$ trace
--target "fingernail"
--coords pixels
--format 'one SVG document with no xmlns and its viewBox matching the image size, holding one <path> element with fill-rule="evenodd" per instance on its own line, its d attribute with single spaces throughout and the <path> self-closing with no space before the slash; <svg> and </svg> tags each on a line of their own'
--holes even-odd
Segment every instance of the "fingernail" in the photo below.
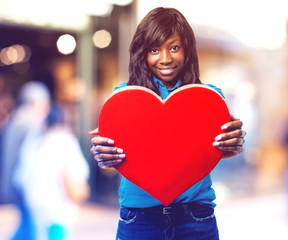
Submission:
<svg viewBox="0 0 288 240">
<path fill-rule="evenodd" d="M 213 142 L 213 144 L 211 145 L 215 146 L 219 146 L 221 144 L 218 142 Z"/>
<path fill-rule="evenodd" d="M 121 159 L 126 157 L 126 155 L 124 154 L 119 154 L 119 156 L 117 157 L 121 158 Z"/>
<path fill-rule="evenodd" d="M 228 125 L 224 125 L 221 127 L 222 130 L 226 130 L 228 127 Z"/>
<path fill-rule="evenodd" d="M 223 138 L 220 136 L 218 136 L 214 139 L 217 141 L 221 140 Z"/>
<path fill-rule="evenodd" d="M 114 144 L 114 141 L 112 139 L 108 139 L 107 143 L 108 141 L 108 144 Z"/>
<path fill-rule="evenodd" d="M 121 149 L 117 149 L 117 153 L 123 153 L 123 150 Z"/>
</svg>

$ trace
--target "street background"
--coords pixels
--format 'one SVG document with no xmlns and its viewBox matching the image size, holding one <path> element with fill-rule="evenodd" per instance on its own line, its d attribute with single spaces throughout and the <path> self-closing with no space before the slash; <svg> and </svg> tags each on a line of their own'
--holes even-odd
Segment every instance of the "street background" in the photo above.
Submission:
<svg viewBox="0 0 288 240">
<path fill-rule="evenodd" d="M 244 198 L 239 198 L 221 201 L 216 208 L 216 214 L 221 240 L 241 240 L 245 239 L 250 240 L 258 239 L 265 240 L 287 240 L 288 234 L 288 230 L 287 197 L 285 193 L 281 192 L 272 195 L 252 196 Z M 117 226 L 118 216 L 118 209 L 96 204 L 88 204 L 82 207 L 80 216 L 77 222 L 73 228 L 74 235 L 73 240 L 111 240 L 115 239 L 115 234 Z M 17 224 L 17 210 L 12 206 L 0 206 L 0 240 L 8 240 Z"/>
<path fill-rule="evenodd" d="M 212 173 L 213 183 L 217 197 L 216 215 L 219 227 L 221 240 L 272 240 L 288 240 L 288 204 L 288 178 L 287 174 L 288 152 L 288 6 L 287 0 L 176 0 L 80 0 L 49 0 L 0 0 L 0 141 L 2 132 L 16 106 L 19 89 L 26 83 L 32 80 L 36 80 L 46 84 L 51 92 L 53 99 L 61 104 L 69 115 L 68 124 L 77 137 L 89 165 L 90 173 L 89 184 L 91 191 L 89 201 L 82 206 L 80 215 L 74 227 L 74 240 L 97 240 L 114 239 L 118 218 L 118 188 L 121 176 L 114 170 L 99 169 L 90 152 L 91 142 L 88 132 L 98 126 L 98 118 L 101 107 L 116 86 L 128 80 L 129 45 L 138 23 L 153 8 L 161 6 L 174 7 L 181 11 L 190 23 L 195 33 L 200 66 L 200 77 L 202 82 L 213 84 L 222 89 L 231 113 L 242 120 L 247 134 L 243 153 L 237 157 L 221 161 Z M 0 190 L 0 240 L 8 240 L 17 226 L 18 216 L 17 209 L 2 198 Z M 0 157 L 0 175 L 4 165 Z"/>
</svg>

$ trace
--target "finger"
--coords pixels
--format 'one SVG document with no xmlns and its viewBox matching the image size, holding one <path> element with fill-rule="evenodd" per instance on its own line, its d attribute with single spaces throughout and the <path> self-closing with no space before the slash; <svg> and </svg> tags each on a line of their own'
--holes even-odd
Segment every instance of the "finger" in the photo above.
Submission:
<svg viewBox="0 0 288 240">
<path fill-rule="evenodd" d="M 222 146 L 220 147 L 229 146 L 242 146 L 245 142 L 244 138 L 233 138 L 223 141 L 217 141 L 213 142 L 213 146 L 219 147 Z"/>
<path fill-rule="evenodd" d="M 243 151 L 243 147 L 240 145 L 241 146 L 237 145 L 233 145 L 235 146 L 224 146 L 216 147 L 220 150 L 226 152 L 235 152 L 237 154 L 241 153 Z"/>
<path fill-rule="evenodd" d="M 97 161 L 99 167 L 102 168 L 110 168 L 118 165 L 122 163 L 125 159 L 125 154 L 120 155 L 106 156 L 97 155 L 93 158 Z M 101 159 L 105 157 L 111 157 L 111 159 Z M 114 158 L 115 157 L 117 158 Z"/>
<path fill-rule="evenodd" d="M 237 118 L 232 114 L 230 114 L 230 122 L 229 122 L 225 124 L 220 128 L 223 130 L 228 130 L 240 128 L 243 126 L 243 122 L 238 118 Z"/>
<path fill-rule="evenodd" d="M 94 135 L 99 135 L 99 129 L 97 128 L 89 132 L 89 134 Z"/>
<path fill-rule="evenodd" d="M 109 168 L 113 168 L 122 163 L 123 160 L 114 160 L 110 161 L 106 161 L 98 162 L 98 166 L 101 168 L 105 169 Z"/>
<path fill-rule="evenodd" d="M 114 141 L 111 139 L 103 137 L 97 136 L 95 138 L 94 136 L 91 140 L 91 143 L 96 146 L 97 145 L 106 145 L 104 146 L 114 145 Z"/>
<path fill-rule="evenodd" d="M 230 131 L 232 131 L 236 129 L 241 129 L 242 125 L 243 127 L 243 122 L 240 120 L 234 120 L 236 121 L 232 121 L 225 124 L 221 126 L 221 129 L 227 132 Z"/>
<path fill-rule="evenodd" d="M 116 153 L 120 154 L 123 153 L 123 150 L 119 148 L 113 147 L 109 147 L 97 145 L 96 146 L 92 146 L 90 150 L 91 153 L 95 155 L 98 154 L 104 153 L 113 154 L 118 154 Z"/>
<path fill-rule="evenodd" d="M 246 135 L 246 131 L 245 131 L 241 129 L 239 129 L 229 132 L 221 134 L 215 137 L 215 141 L 220 141 L 229 139 L 234 138 L 244 138 Z"/>
<path fill-rule="evenodd" d="M 223 152 L 222 159 L 225 159 L 233 157 L 239 154 L 238 152 L 234 151 L 229 151 L 231 152 L 227 151 L 225 152 Z"/>
<path fill-rule="evenodd" d="M 91 146 L 90 152 L 94 155 L 98 154 L 98 152 L 95 147 L 94 145 L 92 148 Z"/>
<path fill-rule="evenodd" d="M 121 154 L 123 153 L 123 149 L 115 147 L 106 146 L 100 145 L 96 145 L 91 148 L 92 151 L 93 149 L 93 153 L 94 151 L 96 155 L 97 153 L 101 154 L 99 153 L 114 154 Z"/>
<path fill-rule="evenodd" d="M 95 155 L 94 158 L 97 162 L 107 161 L 122 160 L 127 156 L 124 154 L 109 154 L 103 153 L 99 153 Z"/>
</svg>

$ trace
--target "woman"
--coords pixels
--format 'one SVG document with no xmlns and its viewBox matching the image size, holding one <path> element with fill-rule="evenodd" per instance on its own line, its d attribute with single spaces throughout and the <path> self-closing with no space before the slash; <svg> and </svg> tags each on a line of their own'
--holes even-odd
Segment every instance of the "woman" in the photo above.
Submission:
<svg viewBox="0 0 288 240">
<path fill-rule="evenodd" d="M 137 28 L 130 47 L 129 82 L 121 84 L 118 88 L 130 85 L 137 85 L 146 87 L 154 91 L 164 99 L 175 89 L 186 84 L 200 84 L 198 59 L 194 34 L 192 29 L 183 15 L 175 9 L 169 8 L 156 8 L 147 14 Z M 217 225 L 214 214 L 215 196 L 210 175 L 208 175 L 177 198 L 169 207 L 170 211 L 164 211 L 166 208 L 157 200 L 123 177 L 119 188 L 120 202 L 120 217 L 116 239 L 127 240 L 138 239 L 207 239 L 211 240 L 219 239 Z M 242 122 L 231 115 L 231 121 L 221 127 L 226 132 L 215 137 L 214 146 L 223 151 L 223 158 L 231 157 L 241 153 L 244 142 L 245 131 L 241 130 Z M 91 150 L 99 166 L 103 168 L 112 167 L 125 161 L 125 149 L 114 148 L 114 141 L 98 135 L 97 128 L 92 134 L 97 135 L 91 139 L 93 146 Z M 213 86 L 209 85 L 221 94 L 221 90 Z"/>
</svg>

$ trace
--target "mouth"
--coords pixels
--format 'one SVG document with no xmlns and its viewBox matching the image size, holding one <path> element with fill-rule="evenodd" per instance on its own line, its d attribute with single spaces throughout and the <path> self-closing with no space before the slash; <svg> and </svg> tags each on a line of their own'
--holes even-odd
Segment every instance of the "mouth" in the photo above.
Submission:
<svg viewBox="0 0 288 240">
<path fill-rule="evenodd" d="M 170 68 L 158 68 L 158 71 L 163 75 L 171 75 L 174 71 L 176 68 L 177 67 L 174 67 Z"/>
</svg>

